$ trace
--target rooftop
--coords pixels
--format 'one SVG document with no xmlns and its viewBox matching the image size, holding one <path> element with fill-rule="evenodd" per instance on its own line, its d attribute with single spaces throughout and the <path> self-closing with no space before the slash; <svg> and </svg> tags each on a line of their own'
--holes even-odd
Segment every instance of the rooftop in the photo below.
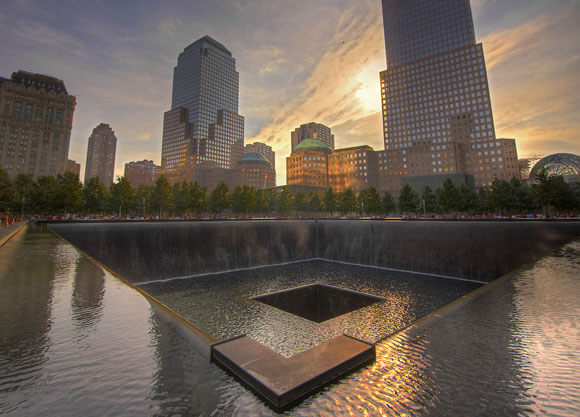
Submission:
<svg viewBox="0 0 580 417">
<path fill-rule="evenodd" d="M 294 150 L 294 153 L 298 152 L 309 151 L 316 151 L 328 153 L 332 153 L 332 149 L 329 146 L 317 139 L 313 138 L 306 138 L 297 145 Z"/>
</svg>

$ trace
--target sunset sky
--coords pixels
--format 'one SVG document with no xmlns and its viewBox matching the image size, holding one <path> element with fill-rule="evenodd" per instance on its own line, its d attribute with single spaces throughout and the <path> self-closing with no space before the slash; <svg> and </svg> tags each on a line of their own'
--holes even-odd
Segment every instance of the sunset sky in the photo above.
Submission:
<svg viewBox="0 0 580 417">
<path fill-rule="evenodd" d="M 122 175 L 125 162 L 147 159 L 160 163 L 163 112 L 170 109 L 173 68 L 181 51 L 192 42 L 206 34 L 224 44 L 237 60 L 237 69 L 240 74 L 240 114 L 245 117 L 246 143 L 261 141 L 271 145 L 277 153 L 278 185 L 285 183 L 285 159 L 290 151 L 290 132 L 300 124 L 315 121 L 332 127 L 337 147 L 369 144 L 379 151 L 384 148 L 381 127 L 379 72 L 386 68 L 380 0 L 180 0 L 154 1 L 146 0 L 100 1 L 70 0 L 4 0 L 0 9 L 0 76 L 7 78 L 18 69 L 52 75 L 63 80 L 69 92 L 77 97 L 69 156 L 85 167 L 87 142 L 93 128 L 101 122 L 110 124 L 117 136 L 116 175 Z M 519 157 L 565 152 L 580 154 L 580 0 L 472 0 L 476 39 L 484 45 L 497 137 L 516 137 Z"/>
</svg>

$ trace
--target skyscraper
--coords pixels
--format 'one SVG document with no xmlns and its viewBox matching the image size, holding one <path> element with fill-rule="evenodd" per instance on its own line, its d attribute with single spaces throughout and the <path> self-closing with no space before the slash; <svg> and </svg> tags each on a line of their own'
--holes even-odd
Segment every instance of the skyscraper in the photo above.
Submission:
<svg viewBox="0 0 580 417">
<path fill-rule="evenodd" d="M 190 45 L 179 55 L 177 65 L 174 69 L 172 101 L 172 109 L 164 114 L 164 120 L 161 167 L 171 181 L 185 180 L 196 181 L 211 188 L 220 180 L 232 181 L 233 169 L 243 153 L 244 127 L 244 118 L 238 114 L 238 101 L 239 75 L 235 67 L 235 60 L 230 51 L 221 44 L 208 36 L 204 36 Z"/>
<path fill-rule="evenodd" d="M 10 79 L 0 78 L 0 165 L 13 179 L 18 173 L 30 174 L 34 179 L 46 175 L 55 176 L 62 173 L 67 169 L 70 138 L 76 98 L 68 93 L 63 81 L 49 76 L 22 71 L 13 73 Z"/>
<path fill-rule="evenodd" d="M 107 187 L 112 184 L 114 177 L 116 147 L 117 139 L 114 132 L 108 124 L 100 123 L 93 131 L 88 141 L 87 156 L 85 174 L 85 184 L 90 179 L 94 177 L 98 177 L 101 183 Z"/>
<path fill-rule="evenodd" d="M 387 70 L 380 73 L 381 83 L 385 151 L 378 154 L 380 187 L 396 192 L 402 177 L 464 173 L 473 175 L 477 187 L 489 185 L 495 177 L 507 177 L 504 151 L 500 143 L 496 141 L 485 62 L 481 43 L 476 43 L 469 0 L 382 0 L 387 64 Z"/>
<path fill-rule="evenodd" d="M 310 122 L 311 123 L 303 124 L 291 133 L 291 151 L 293 152 L 299 143 L 308 138 L 314 138 L 319 140 L 327 145 L 333 150 L 335 146 L 334 141 L 334 136 L 331 132 L 330 128 L 320 123 Z"/>
</svg>

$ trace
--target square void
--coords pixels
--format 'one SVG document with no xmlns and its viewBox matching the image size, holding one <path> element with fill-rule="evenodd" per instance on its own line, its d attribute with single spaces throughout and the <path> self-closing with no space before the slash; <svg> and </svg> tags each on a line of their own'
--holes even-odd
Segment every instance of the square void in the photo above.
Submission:
<svg viewBox="0 0 580 417">
<path fill-rule="evenodd" d="M 386 300 L 383 298 L 324 284 L 318 283 L 253 297 L 253 299 L 285 311 L 318 323 L 334 318 L 380 301 Z"/>
</svg>

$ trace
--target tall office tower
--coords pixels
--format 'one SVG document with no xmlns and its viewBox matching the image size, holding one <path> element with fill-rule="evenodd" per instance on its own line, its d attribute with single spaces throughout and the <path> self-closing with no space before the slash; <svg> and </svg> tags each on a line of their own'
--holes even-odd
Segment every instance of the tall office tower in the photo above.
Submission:
<svg viewBox="0 0 580 417">
<path fill-rule="evenodd" d="M 402 176 L 421 176 L 463 173 L 473 175 L 476 187 L 488 186 L 495 177 L 507 176 L 503 150 L 500 142 L 496 141 L 485 62 L 481 43 L 476 43 L 469 0 L 382 0 L 387 63 L 387 69 L 380 74 L 381 84 L 385 151 L 378 154 L 380 178 L 384 188 L 396 192 Z"/>
<path fill-rule="evenodd" d="M 254 143 L 245 145 L 244 150 L 244 155 L 248 154 L 253 152 L 258 153 L 265 157 L 271 164 L 272 167 L 275 171 L 275 153 L 270 146 L 260 142 L 256 142 Z"/>
<path fill-rule="evenodd" d="M 291 133 L 291 150 L 293 153 L 297 145 L 305 139 L 314 138 L 319 140 L 324 143 L 332 149 L 335 147 L 334 140 L 334 136 L 331 132 L 330 128 L 320 123 L 310 122 L 311 123 L 303 124 Z"/>
<path fill-rule="evenodd" d="M 141 161 L 131 162 L 125 164 L 124 176 L 126 177 L 134 188 L 142 185 L 154 185 L 161 173 L 161 167 L 157 165 L 156 166 L 152 160 L 145 160 Z"/>
<path fill-rule="evenodd" d="M 85 174 L 85 184 L 90 179 L 94 177 L 98 177 L 101 183 L 107 187 L 112 184 L 114 177 L 116 147 L 117 139 L 114 132 L 108 124 L 101 123 L 94 129 L 88 141 L 87 156 Z"/>
<path fill-rule="evenodd" d="M 164 116 L 161 166 L 163 171 L 171 181 L 195 181 L 212 189 L 221 179 L 233 183 L 233 172 L 236 162 L 243 156 L 244 118 L 238 114 L 238 100 L 239 78 L 231 52 L 218 42 L 208 36 L 204 36 L 190 45 L 179 55 L 177 65 L 174 69 L 172 101 L 172 108 Z"/>
<path fill-rule="evenodd" d="M 62 173 L 67 169 L 70 138 L 76 98 L 68 93 L 63 81 L 49 76 L 21 71 L 12 73 L 11 79 L 0 78 L 0 165 L 13 178 L 20 173 L 32 175 L 34 179 L 46 175 L 55 176 Z"/>
</svg>

